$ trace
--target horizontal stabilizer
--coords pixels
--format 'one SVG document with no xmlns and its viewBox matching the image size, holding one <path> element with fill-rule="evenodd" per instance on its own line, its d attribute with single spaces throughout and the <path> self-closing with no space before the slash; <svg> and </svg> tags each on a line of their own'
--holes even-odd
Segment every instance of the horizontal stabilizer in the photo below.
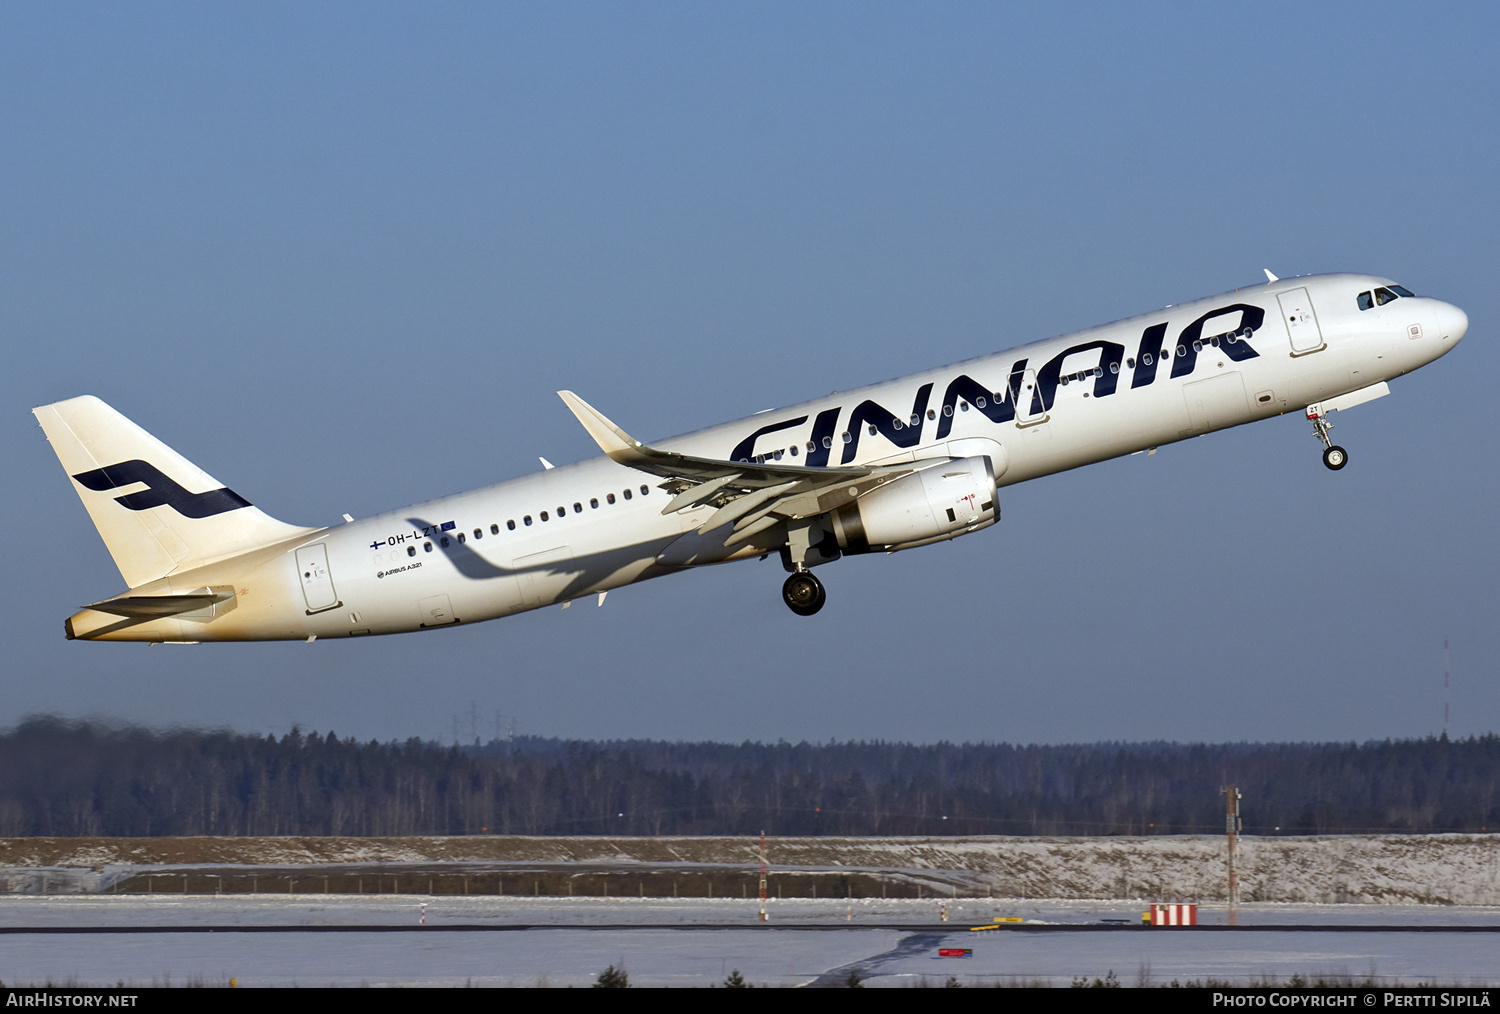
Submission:
<svg viewBox="0 0 1500 1014">
<path fill-rule="evenodd" d="M 231 597 L 232 591 L 166 595 L 121 596 L 88 605 L 86 609 L 126 617 L 146 619 L 167 617 L 210 607 Z"/>
</svg>

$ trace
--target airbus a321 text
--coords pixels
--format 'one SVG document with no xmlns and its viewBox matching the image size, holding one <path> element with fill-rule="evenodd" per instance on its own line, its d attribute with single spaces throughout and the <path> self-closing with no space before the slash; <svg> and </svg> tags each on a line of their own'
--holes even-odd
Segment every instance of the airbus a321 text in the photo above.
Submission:
<svg viewBox="0 0 1500 1014">
<path fill-rule="evenodd" d="M 603 451 L 603 456 L 358 521 L 319 529 L 277 522 L 98 399 L 83 396 L 33 410 L 122 574 L 128 590 L 83 608 L 65 622 L 69 639 L 173 642 L 327 638 L 405 632 L 487 620 L 591 595 L 698 566 L 778 553 L 786 572 L 783 599 L 796 614 L 814 615 L 824 603 L 825 590 L 811 569 L 849 554 L 903 550 L 974 533 L 997 522 L 999 487 L 1284 413 L 1305 410 L 1329 470 L 1346 466 L 1346 451 L 1329 440 L 1329 414 L 1388 394 L 1388 382 L 1443 356 L 1467 333 L 1464 311 L 1377 277 L 1341 273 L 1279 280 L 1267 270 L 1267 283 L 644 445 L 570 391 L 559 395 Z"/>
</svg>

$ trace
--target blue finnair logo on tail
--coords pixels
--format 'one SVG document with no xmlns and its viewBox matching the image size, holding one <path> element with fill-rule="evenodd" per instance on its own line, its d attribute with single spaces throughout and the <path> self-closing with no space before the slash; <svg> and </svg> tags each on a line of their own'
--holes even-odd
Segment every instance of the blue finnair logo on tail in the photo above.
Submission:
<svg viewBox="0 0 1500 1014">
<path fill-rule="evenodd" d="M 71 476 L 91 491 L 102 492 L 138 483 L 148 485 L 147 489 L 113 498 L 131 511 L 141 511 L 164 505 L 170 506 L 182 516 L 193 519 L 201 519 L 250 506 L 250 502 L 225 487 L 200 493 L 191 493 L 150 463 L 138 458 Z"/>
</svg>

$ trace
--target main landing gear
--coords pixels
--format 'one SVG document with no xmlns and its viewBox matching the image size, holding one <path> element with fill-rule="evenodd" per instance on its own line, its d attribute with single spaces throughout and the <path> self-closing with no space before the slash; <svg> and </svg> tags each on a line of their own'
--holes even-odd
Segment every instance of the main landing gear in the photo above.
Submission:
<svg viewBox="0 0 1500 1014">
<path fill-rule="evenodd" d="M 826 593 L 822 584 L 811 572 L 799 571 L 788 577 L 783 586 L 783 597 L 790 610 L 802 616 L 810 616 L 818 612 L 823 606 L 826 600 Z"/>
<path fill-rule="evenodd" d="M 1314 430 L 1316 436 L 1324 445 L 1323 462 L 1329 470 L 1341 470 L 1347 463 L 1347 452 L 1340 446 L 1332 445 L 1328 432 L 1333 428 L 1322 408 L 1321 403 L 1307 406 L 1306 415 Z"/>
</svg>

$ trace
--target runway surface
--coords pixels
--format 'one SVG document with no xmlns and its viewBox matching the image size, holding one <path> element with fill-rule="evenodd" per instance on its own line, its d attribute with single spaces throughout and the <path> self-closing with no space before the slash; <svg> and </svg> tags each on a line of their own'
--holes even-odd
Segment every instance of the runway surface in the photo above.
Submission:
<svg viewBox="0 0 1500 1014">
<path fill-rule="evenodd" d="M 869 986 L 941 984 L 952 976 L 965 985 L 1014 984 L 1069 985 L 1074 978 L 1114 975 L 1126 985 L 1217 979 L 1249 984 L 1292 977 L 1339 976 L 1385 984 L 1482 985 L 1500 981 L 1494 957 L 1500 910 L 1480 907 L 1246 905 L 1237 928 L 1222 926 L 1223 910 L 1201 909 L 1198 928 L 1152 929 L 1102 919 L 1138 920 L 1142 906 L 1132 903 L 963 900 L 945 906 L 931 902 L 790 900 L 768 903 L 771 923 L 759 924 L 753 900 L 434 898 L 291 897 L 0 897 L 0 977 L 6 984 L 151 985 L 196 983 L 283 986 L 587 986 L 606 966 L 623 964 L 635 985 L 708 987 L 737 969 L 753 984 L 790 985 L 838 984 L 856 969 Z M 1031 920 L 979 933 L 967 929 L 1006 916 Z M 939 958 L 942 949 L 968 949 L 969 957 Z"/>
</svg>

